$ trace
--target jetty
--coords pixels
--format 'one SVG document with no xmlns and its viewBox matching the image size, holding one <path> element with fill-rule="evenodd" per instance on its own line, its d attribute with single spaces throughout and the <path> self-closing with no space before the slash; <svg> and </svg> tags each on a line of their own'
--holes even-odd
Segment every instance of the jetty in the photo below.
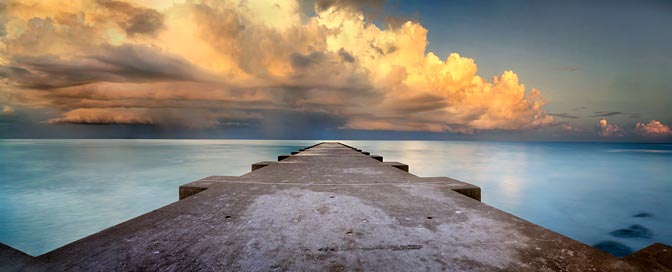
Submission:
<svg viewBox="0 0 672 272">
<path fill-rule="evenodd" d="M 662 244 L 654 244 L 624 258 L 619 258 L 482 203 L 480 187 L 446 177 L 419 177 L 409 173 L 409 166 L 398 162 L 385 162 L 382 157 L 340 143 L 325 142 L 278 157 L 278 161 L 266 161 L 253 164 L 249 173 L 241 176 L 211 176 L 179 187 L 179 201 L 107 229 L 36 257 L 30 256 L 0 243 L 0 271 L 336 271 L 670 271 L 672 267 L 672 248 Z"/>
</svg>

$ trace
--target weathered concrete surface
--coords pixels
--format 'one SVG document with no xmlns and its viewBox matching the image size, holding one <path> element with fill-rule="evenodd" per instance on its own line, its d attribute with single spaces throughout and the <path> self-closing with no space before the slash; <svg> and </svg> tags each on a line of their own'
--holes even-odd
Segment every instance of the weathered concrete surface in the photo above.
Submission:
<svg viewBox="0 0 672 272">
<path fill-rule="evenodd" d="M 223 182 L 234 182 L 242 180 L 240 177 L 230 176 L 212 176 L 206 178 L 183 185 L 179 187 L 179 201 L 185 198 L 201 192 Z M 254 163 L 252 167 L 254 172 L 256 166 L 261 163 Z M 274 161 L 270 163 L 275 163 Z M 256 168 L 258 169 L 262 167 Z M 266 162 L 261 162 L 262 163 Z"/>
<path fill-rule="evenodd" d="M 423 182 L 440 182 L 445 185 L 450 187 L 452 190 L 476 200 L 481 201 L 481 191 L 480 187 L 467 183 L 456 180 L 451 178 L 445 177 L 425 177 L 421 178 Z"/>
<path fill-rule="evenodd" d="M 405 164 L 398 162 L 383 162 L 383 164 L 388 165 L 403 171 L 408 172 L 409 172 L 409 166 Z"/>
<path fill-rule="evenodd" d="M 654 247 L 631 259 L 620 259 L 491 207 L 455 191 L 462 188 L 475 190 L 475 186 L 447 178 L 420 178 L 337 143 L 324 143 L 260 168 L 240 177 L 210 177 L 182 186 L 179 191 L 185 190 L 184 199 L 32 259 L 16 258 L 7 269 L 0 264 L 0 271 L 12 271 L 20 268 L 30 271 L 254 271 L 281 270 L 339 270 L 411 271 L 424 270 L 475 271 L 666 271 L 670 266 L 662 258 L 668 258 L 667 246 Z"/>
<path fill-rule="evenodd" d="M 12 271 L 19 270 L 27 264 L 33 261 L 34 259 L 33 257 L 25 253 L 15 249 L 0 242 L 0 271 Z"/>
<path fill-rule="evenodd" d="M 290 157 L 290 155 L 279 155 L 278 157 L 278 161 L 281 161 L 285 159 Z"/>
<path fill-rule="evenodd" d="M 383 157 L 379 155 L 370 155 L 371 157 L 381 162 L 383 162 Z"/>
<path fill-rule="evenodd" d="M 627 261 L 640 267 L 645 267 L 650 268 L 651 271 L 656 270 L 672 270 L 672 247 L 659 243 L 655 243 L 630 255 L 624 258 Z"/>
<path fill-rule="evenodd" d="M 251 169 L 253 171 L 254 171 L 269 165 L 272 164 L 276 163 L 277 162 L 269 161 L 261 161 L 263 162 L 259 162 L 252 164 Z"/>
</svg>

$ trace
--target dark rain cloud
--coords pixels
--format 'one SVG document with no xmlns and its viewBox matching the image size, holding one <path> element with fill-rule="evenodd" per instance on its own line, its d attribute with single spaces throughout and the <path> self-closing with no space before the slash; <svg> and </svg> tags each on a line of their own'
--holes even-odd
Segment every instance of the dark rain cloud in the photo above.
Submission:
<svg viewBox="0 0 672 272">
<path fill-rule="evenodd" d="M 341 48 L 338 52 L 339 55 L 343 61 L 351 63 L 355 61 L 355 60 L 354 56 L 353 56 L 343 48 Z"/>
<path fill-rule="evenodd" d="M 427 95 L 419 95 L 412 98 L 407 98 L 396 102 L 393 107 L 396 112 L 405 114 L 430 111 L 437 110 L 441 109 L 447 106 L 447 101 L 441 97 L 433 95 L 425 94 Z"/>
<path fill-rule="evenodd" d="M 324 60 L 325 58 L 325 54 L 321 52 L 312 52 L 312 53 L 305 55 L 300 54 L 298 53 L 294 53 L 290 55 L 290 59 L 291 63 L 294 68 L 306 68 L 309 66 L 318 64 Z"/>
<path fill-rule="evenodd" d="M 171 81 L 207 81 L 206 74 L 187 60 L 179 56 L 168 54 L 147 46 L 134 44 L 126 44 L 119 46 L 103 46 L 99 52 L 69 59 L 62 58 L 54 55 L 28 56 L 17 56 L 13 58 L 11 66 L 0 67 L 0 77 L 8 77 L 22 86 L 31 88 L 44 89 L 81 85 L 99 81 L 120 82 L 141 82 L 162 80 Z"/>
<path fill-rule="evenodd" d="M 116 13 L 125 18 L 119 21 L 118 25 L 123 28 L 127 35 L 132 36 L 138 34 L 154 36 L 164 25 L 164 15 L 153 9 L 138 7 L 132 5 L 126 2 L 118 1 L 99 0 L 98 3 L 111 11 Z"/>
<path fill-rule="evenodd" d="M 549 113 L 548 115 L 561 118 L 572 119 L 576 119 L 581 117 L 578 116 L 572 115 L 568 113 L 558 113 L 560 114 L 554 113 Z"/>
<path fill-rule="evenodd" d="M 593 113 L 595 114 L 590 117 L 607 117 L 611 116 L 620 115 L 624 113 L 622 112 L 606 112 L 598 111 Z"/>
</svg>

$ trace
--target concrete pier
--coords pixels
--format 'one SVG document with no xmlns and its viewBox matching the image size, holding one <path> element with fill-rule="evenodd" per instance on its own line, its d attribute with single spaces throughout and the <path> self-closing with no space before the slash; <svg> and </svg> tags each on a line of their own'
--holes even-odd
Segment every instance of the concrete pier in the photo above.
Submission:
<svg viewBox="0 0 672 272">
<path fill-rule="evenodd" d="M 32 257 L 0 244 L 0 271 L 267 271 L 271 270 L 314 271 L 439 271 L 671 271 L 672 251 L 668 245 L 656 244 L 621 259 L 499 210 L 480 202 L 480 187 L 445 177 L 422 178 L 408 173 L 408 165 L 396 162 L 382 162 L 383 158 L 339 143 L 322 143 L 289 155 L 280 155 L 277 162 L 253 163 L 251 172 L 239 177 L 213 176 L 180 186 L 180 201 L 130 220 L 37 257 Z"/>
</svg>

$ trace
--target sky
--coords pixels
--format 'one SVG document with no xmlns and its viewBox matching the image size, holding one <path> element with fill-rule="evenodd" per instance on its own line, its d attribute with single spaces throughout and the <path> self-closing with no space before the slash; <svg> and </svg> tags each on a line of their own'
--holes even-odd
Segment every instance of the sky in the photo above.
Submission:
<svg viewBox="0 0 672 272">
<path fill-rule="evenodd" d="M 672 142 L 672 83 L 672 1 L 566 1 L 470 0 L 431 1 L 277 0 L 185 1 L 146 0 L 132 1 L 83 0 L 67 1 L 8 0 L 0 3 L 0 138 L 240 138 L 263 139 L 382 139 Z"/>
</svg>

